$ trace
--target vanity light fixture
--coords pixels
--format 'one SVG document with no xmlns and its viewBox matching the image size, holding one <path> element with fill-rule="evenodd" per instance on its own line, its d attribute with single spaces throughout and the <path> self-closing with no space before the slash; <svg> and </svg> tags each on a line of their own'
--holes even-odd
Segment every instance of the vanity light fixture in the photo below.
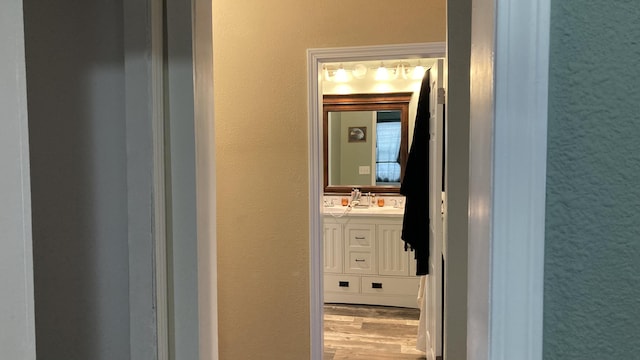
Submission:
<svg viewBox="0 0 640 360">
<path fill-rule="evenodd" d="M 383 61 L 378 67 L 370 68 L 363 64 L 357 64 L 352 67 L 344 67 L 342 63 L 336 69 L 335 65 L 323 65 L 322 70 L 322 75 L 325 81 L 344 83 L 356 79 L 360 80 L 365 78 L 370 70 L 375 70 L 374 80 L 384 82 L 399 79 L 406 79 L 419 80 L 424 76 L 426 69 L 418 62 L 415 67 L 408 62 L 400 62 L 391 64 L 388 68 Z"/>
</svg>

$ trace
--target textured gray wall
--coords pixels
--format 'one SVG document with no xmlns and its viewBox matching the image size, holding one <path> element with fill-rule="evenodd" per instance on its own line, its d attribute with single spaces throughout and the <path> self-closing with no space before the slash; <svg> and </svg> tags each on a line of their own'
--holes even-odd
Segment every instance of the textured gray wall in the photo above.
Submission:
<svg viewBox="0 0 640 360">
<path fill-rule="evenodd" d="M 571 1 L 552 1 L 550 64 L 548 159 L 545 260 L 544 359 L 637 359 L 640 349 L 640 183 L 640 69 L 638 61 L 640 57 L 640 3 L 636 0 L 622 0 L 611 2 Z"/>
<path fill-rule="evenodd" d="M 37 351 L 42 359 L 77 359 L 108 360 L 129 358 L 129 325 L 126 160 L 124 89 L 123 1 L 100 0 L 87 2 L 66 0 L 51 2 L 28 0 L 24 2 L 30 147 L 31 157 L 36 327 Z"/>
</svg>

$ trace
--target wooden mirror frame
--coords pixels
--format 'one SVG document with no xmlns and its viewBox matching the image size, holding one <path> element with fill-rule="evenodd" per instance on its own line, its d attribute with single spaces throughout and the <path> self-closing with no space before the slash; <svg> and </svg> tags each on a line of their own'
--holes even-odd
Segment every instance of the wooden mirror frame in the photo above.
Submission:
<svg viewBox="0 0 640 360">
<path fill-rule="evenodd" d="M 350 193 L 353 188 L 359 188 L 362 192 L 381 193 L 389 193 L 394 194 L 400 191 L 400 186 L 381 186 L 373 185 L 369 186 L 355 185 L 335 185 L 329 186 L 328 175 L 329 168 L 328 149 L 329 138 L 328 129 L 328 116 L 329 112 L 345 111 L 380 111 L 391 110 L 400 111 L 401 116 L 401 134 L 400 153 L 401 179 L 403 179 L 408 155 L 408 123 L 409 103 L 413 94 L 412 92 L 398 92 L 400 93 L 368 94 L 328 95 L 323 95 L 323 147 L 324 169 L 324 193 Z"/>
</svg>

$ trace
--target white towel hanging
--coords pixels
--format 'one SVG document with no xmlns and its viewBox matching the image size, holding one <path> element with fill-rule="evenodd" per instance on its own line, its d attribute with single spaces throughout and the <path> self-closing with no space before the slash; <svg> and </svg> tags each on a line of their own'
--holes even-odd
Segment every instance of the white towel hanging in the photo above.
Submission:
<svg viewBox="0 0 640 360">
<path fill-rule="evenodd" d="M 426 275 L 424 276 L 420 276 L 420 282 L 418 292 L 417 301 L 420 311 L 418 331 L 417 338 L 416 349 L 426 353 L 427 347 L 427 322 L 426 315 L 427 311 L 426 306 L 427 302 L 426 299 Z"/>
</svg>

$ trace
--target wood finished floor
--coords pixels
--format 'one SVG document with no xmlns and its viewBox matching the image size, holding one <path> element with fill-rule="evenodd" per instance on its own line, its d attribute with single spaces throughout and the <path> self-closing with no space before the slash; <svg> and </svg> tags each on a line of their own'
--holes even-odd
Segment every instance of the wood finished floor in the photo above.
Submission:
<svg viewBox="0 0 640 360">
<path fill-rule="evenodd" d="M 415 349 L 418 326 L 419 310 L 415 309 L 364 305 L 324 304 L 324 360 L 422 360 L 426 359 L 424 353 Z"/>
</svg>

